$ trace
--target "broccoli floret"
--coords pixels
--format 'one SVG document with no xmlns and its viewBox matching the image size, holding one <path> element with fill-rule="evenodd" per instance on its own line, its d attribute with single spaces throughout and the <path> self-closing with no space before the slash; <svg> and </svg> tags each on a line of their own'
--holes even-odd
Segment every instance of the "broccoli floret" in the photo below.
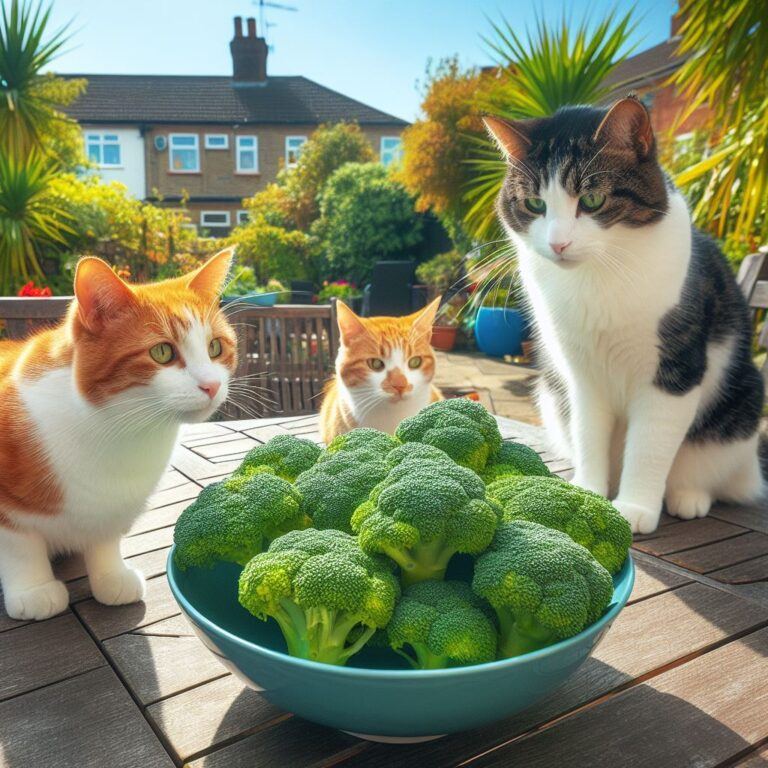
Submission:
<svg viewBox="0 0 768 768">
<path fill-rule="evenodd" d="M 309 440 L 298 438 L 289 434 L 275 436 L 263 445 L 259 445 L 249 451 L 234 475 L 247 475 L 271 470 L 276 475 L 290 482 L 294 481 L 300 473 L 308 469 L 315 464 L 321 452 L 321 448 Z"/>
<path fill-rule="evenodd" d="M 431 445 L 414 442 L 412 443 L 405 443 L 390 451 L 386 456 L 386 462 L 391 469 L 406 461 L 414 459 L 422 459 L 436 461 L 441 461 L 453 465 L 456 463 L 442 450 Z"/>
<path fill-rule="evenodd" d="M 534 450 L 523 444 L 505 441 L 498 453 L 491 457 L 484 469 L 480 474 L 484 481 L 488 484 L 505 477 L 530 476 L 541 476 L 548 477 L 552 474 L 541 458 Z"/>
<path fill-rule="evenodd" d="M 501 449 L 502 439 L 495 420 L 482 405 L 467 399 L 456 398 L 436 402 L 423 409 L 416 415 L 403 420 L 396 431 L 397 438 L 403 442 L 421 442 L 440 448 L 458 463 L 478 472 L 484 468 L 489 458 Z"/>
<path fill-rule="evenodd" d="M 387 433 L 371 428 L 357 428 L 346 433 L 336 436 L 328 445 L 321 460 L 341 452 L 354 452 L 362 449 L 369 453 L 373 453 L 382 457 L 400 444 L 398 440 Z"/>
<path fill-rule="evenodd" d="M 350 518 L 357 507 L 367 499 L 370 492 L 387 474 L 388 466 L 377 454 L 361 449 L 353 452 L 342 451 L 324 458 L 297 478 L 295 486 L 301 494 L 303 512 L 312 519 L 314 527 L 321 529 L 337 529 L 351 534 Z"/>
<path fill-rule="evenodd" d="M 490 542 L 500 518 L 500 506 L 486 499 L 484 483 L 475 473 L 454 463 L 413 458 L 394 467 L 382 482 L 373 489 L 369 498 L 356 509 L 352 517 L 352 528 L 358 535 L 360 545 L 365 552 L 386 554 L 401 566 L 403 583 L 409 584 L 428 579 L 442 579 L 450 558 L 457 552 L 475 554 L 484 550 Z"/>
<path fill-rule="evenodd" d="M 514 656 L 544 647 L 554 642 L 575 635 L 600 617 L 611 600 L 613 589 L 611 575 L 588 551 L 565 534 L 533 522 L 518 520 L 500 525 L 489 549 L 477 559 L 472 587 L 477 594 L 488 600 L 496 611 L 500 629 L 500 656 L 505 657 Z"/>
<path fill-rule="evenodd" d="M 557 477 L 524 477 L 502 479 L 488 486 L 488 495 L 502 504 L 504 521 L 521 519 L 533 521 L 567 534 L 577 543 L 585 546 L 609 572 L 614 574 L 620 570 L 626 558 L 632 542 L 631 528 L 615 507 L 604 497 L 565 482 Z"/>
<path fill-rule="evenodd" d="M 186 508 L 179 518 L 174 529 L 175 563 L 182 571 L 191 566 L 212 567 L 217 561 L 228 561 L 244 565 L 254 555 L 266 548 L 270 541 L 293 529 L 306 527 L 308 520 L 301 510 L 301 496 L 290 483 L 270 473 L 232 477 L 206 487 L 194 502 Z"/>
<path fill-rule="evenodd" d="M 341 665 L 362 648 L 375 631 L 388 625 L 399 592 L 399 586 L 387 560 L 370 556 L 361 551 L 354 537 L 340 531 L 309 529 L 291 532 L 273 541 L 268 550 L 255 556 L 244 568 L 239 581 L 239 602 L 249 611 L 260 619 L 274 618 L 281 627 L 290 655 L 330 664 Z"/>
<path fill-rule="evenodd" d="M 488 662 L 496 659 L 497 633 L 488 604 L 477 596 L 466 583 L 454 581 L 424 581 L 408 587 L 397 605 L 386 631 L 391 647 L 406 659 L 415 669 L 437 669 Z M 404 647 L 409 646 L 412 655 Z"/>
</svg>

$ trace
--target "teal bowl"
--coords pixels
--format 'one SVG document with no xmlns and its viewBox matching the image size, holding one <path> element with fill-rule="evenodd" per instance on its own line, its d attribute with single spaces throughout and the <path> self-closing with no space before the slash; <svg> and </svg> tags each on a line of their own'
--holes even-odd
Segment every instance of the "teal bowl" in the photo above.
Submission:
<svg viewBox="0 0 768 768">
<path fill-rule="evenodd" d="M 217 656 L 225 667 L 275 705 L 310 720 L 371 740 L 395 742 L 415 742 L 474 728 L 514 714 L 534 704 L 564 683 L 586 660 L 628 600 L 634 583 L 634 567 L 630 557 L 614 579 L 614 598 L 602 618 L 577 635 L 533 653 L 480 665 L 441 670 L 412 671 L 400 657 L 385 649 L 366 647 L 343 668 L 290 657 L 286 652 L 282 635 L 274 622 L 257 620 L 237 603 L 237 584 L 240 568 L 231 564 L 220 564 L 211 570 L 192 568 L 182 572 L 173 565 L 173 548 L 169 554 L 167 576 L 173 595 L 201 641 Z"/>
</svg>

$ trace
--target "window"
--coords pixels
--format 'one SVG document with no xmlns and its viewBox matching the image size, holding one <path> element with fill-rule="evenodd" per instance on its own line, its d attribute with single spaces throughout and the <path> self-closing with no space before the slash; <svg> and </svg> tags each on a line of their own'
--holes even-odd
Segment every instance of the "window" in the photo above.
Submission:
<svg viewBox="0 0 768 768">
<path fill-rule="evenodd" d="M 288 169 L 296 166 L 299 157 L 301 153 L 301 149 L 303 145 L 307 140 L 307 136 L 287 136 L 285 142 L 285 162 Z"/>
<path fill-rule="evenodd" d="M 258 136 L 251 136 L 242 135 L 236 137 L 236 146 L 237 150 L 236 157 L 236 169 L 237 173 L 248 174 L 254 174 L 258 173 Z"/>
<path fill-rule="evenodd" d="M 229 136 L 226 134 L 205 134 L 205 148 L 211 150 L 225 150 L 229 148 Z"/>
<path fill-rule="evenodd" d="M 200 223 L 201 227 L 214 230 L 224 228 L 229 228 L 230 224 L 230 211 L 202 211 L 200 215 Z"/>
<path fill-rule="evenodd" d="M 380 152 L 380 158 L 383 165 L 387 166 L 393 163 L 399 162 L 402 156 L 401 141 L 400 137 L 385 137 L 381 137 Z"/>
<path fill-rule="evenodd" d="M 199 137 L 195 134 L 169 134 L 169 171 L 176 173 L 195 173 L 200 171 L 199 144 Z"/>
<path fill-rule="evenodd" d="M 248 210 L 237 210 L 237 224 L 245 224 L 250 220 L 250 216 Z"/>
<path fill-rule="evenodd" d="M 121 167 L 121 150 L 119 141 L 119 137 L 115 134 L 105 133 L 92 133 L 90 132 L 86 134 L 86 150 L 89 161 L 95 164 L 101 168 Z"/>
</svg>

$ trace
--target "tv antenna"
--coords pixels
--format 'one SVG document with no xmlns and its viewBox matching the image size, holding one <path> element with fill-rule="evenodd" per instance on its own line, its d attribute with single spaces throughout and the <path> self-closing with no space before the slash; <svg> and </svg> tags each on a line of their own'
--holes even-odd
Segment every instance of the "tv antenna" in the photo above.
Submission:
<svg viewBox="0 0 768 768">
<path fill-rule="evenodd" d="M 272 9 L 281 11 L 296 12 L 299 10 L 297 7 L 269 0 L 253 0 L 254 4 L 258 6 L 259 10 L 259 28 L 266 37 L 267 31 L 269 27 L 275 26 L 275 24 L 271 24 L 267 21 L 266 16 L 267 9 Z"/>
</svg>

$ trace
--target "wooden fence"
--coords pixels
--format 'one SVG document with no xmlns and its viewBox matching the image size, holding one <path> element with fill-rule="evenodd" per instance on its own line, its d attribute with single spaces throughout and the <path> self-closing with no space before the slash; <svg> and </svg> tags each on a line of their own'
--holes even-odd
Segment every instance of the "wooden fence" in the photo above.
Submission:
<svg viewBox="0 0 768 768">
<path fill-rule="evenodd" d="M 331 376 L 338 347 L 338 337 L 334 305 L 279 305 L 271 307 L 241 305 L 228 311 L 228 316 L 237 333 L 239 346 L 239 362 L 230 399 L 217 418 L 239 419 L 257 416 L 306 414 L 317 410 L 324 383 Z M 28 298 L 0 298 L 0 321 L 4 321 L 4 330 L 6 338 L 21 339 L 40 328 L 56 324 L 64 315 L 72 297 Z"/>
</svg>

